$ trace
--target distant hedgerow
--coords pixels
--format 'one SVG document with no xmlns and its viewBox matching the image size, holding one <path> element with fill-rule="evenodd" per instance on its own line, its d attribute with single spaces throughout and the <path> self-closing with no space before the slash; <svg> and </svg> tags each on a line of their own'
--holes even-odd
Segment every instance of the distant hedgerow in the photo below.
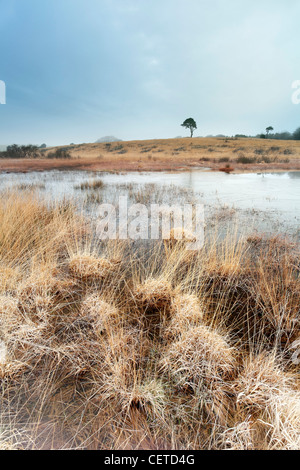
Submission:
<svg viewBox="0 0 300 470">
<path fill-rule="evenodd" d="M 71 158 L 71 154 L 70 153 L 67 149 L 63 148 L 59 148 L 54 151 L 49 153 L 48 152 L 47 158 L 65 159 L 69 159 Z"/>
</svg>

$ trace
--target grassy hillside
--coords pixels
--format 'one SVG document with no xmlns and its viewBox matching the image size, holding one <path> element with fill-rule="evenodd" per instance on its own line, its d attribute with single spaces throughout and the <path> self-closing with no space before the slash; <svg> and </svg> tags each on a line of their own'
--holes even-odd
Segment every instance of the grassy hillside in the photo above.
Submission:
<svg viewBox="0 0 300 470">
<path fill-rule="evenodd" d="M 121 160 L 134 160 L 138 161 L 151 160 L 155 161 L 164 160 L 182 160 L 182 161 L 207 159 L 209 161 L 215 159 L 220 162 L 241 160 L 241 163 L 244 157 L 252 160 L 248 163 L 264 161 L 267 162 L 275 160 L 282 161 L 300 159 L 300 141 L 282 141 L 267 139 L 248 139 L 204 138 L 181 138 L 177 139 L 153 140 L 108 143 L 84 144 L 66 147 L 73 158 L 92 158 Z M 50 153 L 53 149 L 45 151 L 46 155 Z"/>
<path fill-rule="evenodd" d="M 180 138 L 174 139 L 85 144 L 49 148 L 40 151 L 40 158 L 28 159 L 0 159 L 0 171 L 24 171 L 54 169 L 76 169 L 98 171 L 184 170 L 207 167 L 216 170 L 229 168 L 229 171 L 290 170 L 300 170 L 300 141 L 285 141 L 241 138 L 237 139 L 213 138 Z"/>
</svg>

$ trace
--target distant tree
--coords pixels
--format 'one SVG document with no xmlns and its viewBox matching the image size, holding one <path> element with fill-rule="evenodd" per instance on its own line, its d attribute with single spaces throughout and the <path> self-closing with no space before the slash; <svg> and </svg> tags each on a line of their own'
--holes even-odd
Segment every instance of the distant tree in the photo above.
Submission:
<svg viewBox="0 0 300 470">
<path fill-rule="evenodd" d="M 300 140 L 300 127 L 296 129 L 293 134 L 293 138 L 296 140 Z"/>
<path fill-rule="evenodd" d="M 292 140 L 293 138 L 292 134 L 290 132 L 284 131 L 285 132 L 276 133 L 272 134 L 272 139 L 283 140 Z"/>
<path fill-rule="evenodd" d="M 47 148 L 47 145 L 45 143 L 41 145 L 40 148 L 43 149 Z"/>
<path fill-rule="evenodd" d="M 266 128 L 266 132 L 267 138 L 268 136 L 271 130 L 272 131 L 275 129 L 271 126 L 269 126 Z"/>
<path fill-rule="evenodd" d="M 15 144 L 8 146 L 5 155 L 8 158 L 37 158 L 40 154 L 37 146 L 33 145 L 27 145 L 19 146 Z"/>
<path fill-rule="evenodd" d="M 197 127 L 195 120 L 193 118 L 189 118 L 187 119 L 180 125 L 190 130 L 191 134 L 191 139 L 193 136 L 194 130 L 198 128 Z"/>
</svg>

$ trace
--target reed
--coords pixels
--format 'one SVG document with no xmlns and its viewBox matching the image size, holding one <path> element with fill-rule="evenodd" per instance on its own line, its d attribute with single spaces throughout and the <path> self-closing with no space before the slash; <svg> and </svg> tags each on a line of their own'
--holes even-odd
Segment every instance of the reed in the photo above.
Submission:
<svg viewBox="0 0 300 470">
<path fill-rule="evenodd" d="M 11 192 L 0 197 L 0 449 L 300 449 L 299 364 L 292 362 L 293 344 L 300 336 L 299 313 L 299 247 L 287 240 L 257 236 L 238 239 L 231 235 L 224 239 L 210 238 L 202 249 L 194 253 L 185 251 L 185 240 L 165 246 L 156 242 L 151 249 L 145 244 L 136 245 L 117 240 L 104 243 L 96 242 L 91 224 L 78 214 L 72 204 L 48 204 L 35 193 L 26 192 L 21 195 Z"/>
</svg>

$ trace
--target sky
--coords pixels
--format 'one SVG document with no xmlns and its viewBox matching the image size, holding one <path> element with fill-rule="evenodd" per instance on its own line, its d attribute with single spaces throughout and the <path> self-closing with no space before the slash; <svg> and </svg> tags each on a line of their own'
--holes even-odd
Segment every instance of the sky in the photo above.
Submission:
<svg viewBox="0 0 300 470">
<path fill-rule="evenodd" d="M 240 133 L 254 136 L 270 125 L 277 131 L 293 131 L 300 126 L 300 106 L 292 103 L 292 83 L 300 78 L 300 0 L 41 0 L 0 0 L 0 79 L 6 83 L 6 104 L 0 104 L 0 144 L 32 144 L 63 145 L 73 143 L 94 142 L 103 136 L 112 135 L 124 140 L 170 138 L 189 135 L 189 131 L 179 125 L 190 116 L 198 123 L 194 136 L 222 134 L 233 135 Z"/>
</svg>

